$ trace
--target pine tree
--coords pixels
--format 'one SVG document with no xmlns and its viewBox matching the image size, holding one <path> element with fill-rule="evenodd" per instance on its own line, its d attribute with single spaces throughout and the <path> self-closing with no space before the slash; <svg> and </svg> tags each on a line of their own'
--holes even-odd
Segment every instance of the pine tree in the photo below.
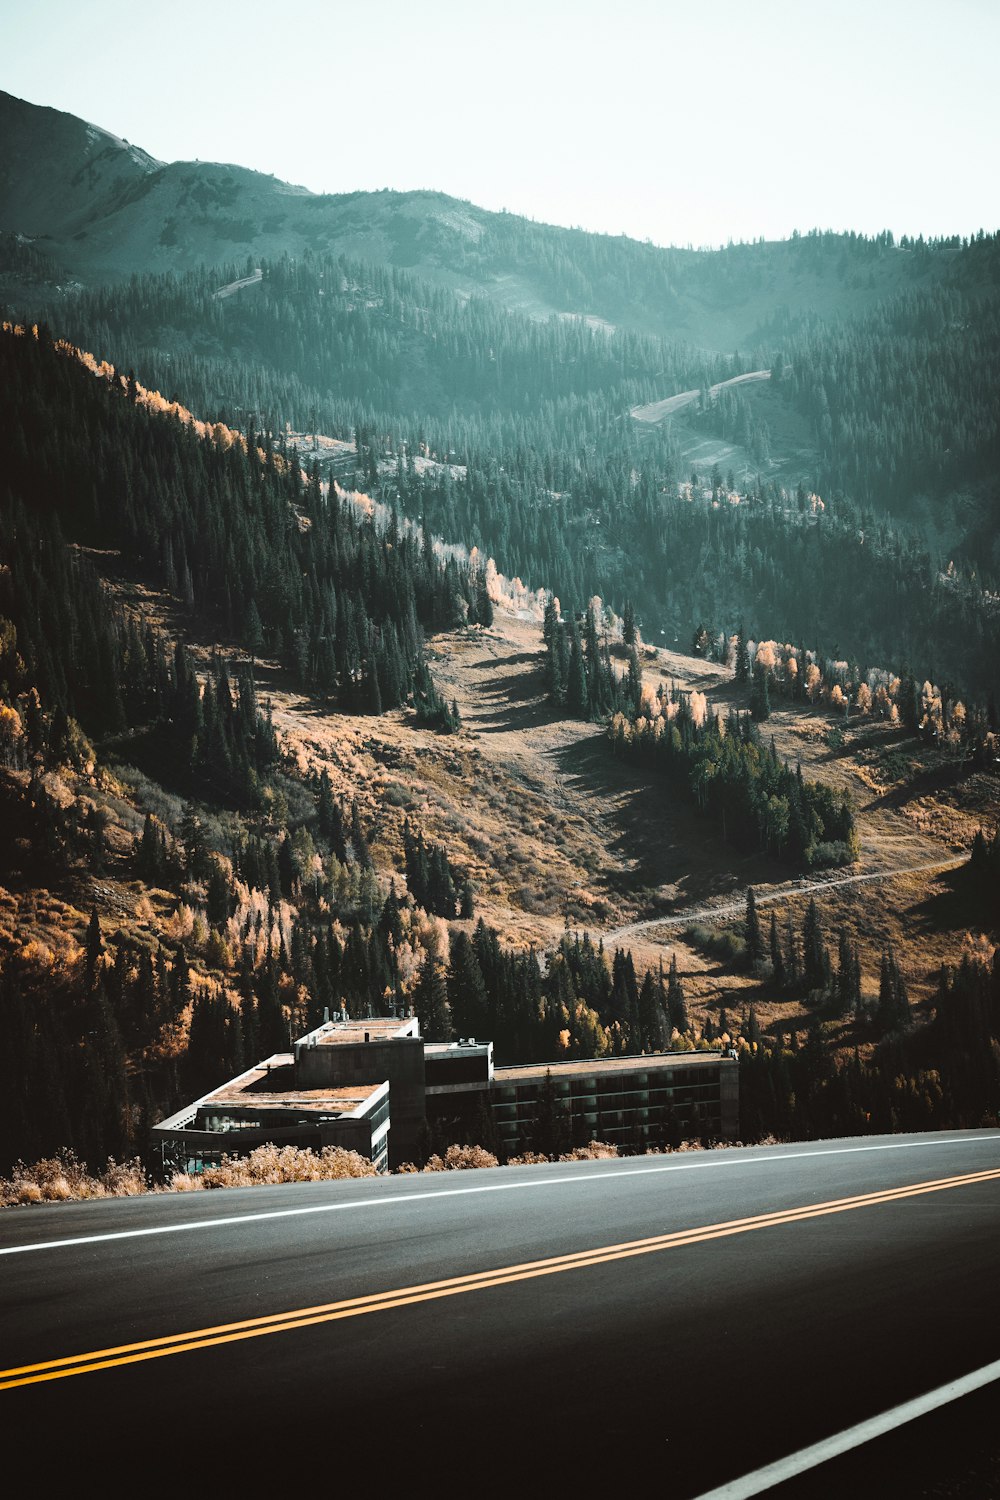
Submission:
<svg viewBox="0 0 1000 1500">
<path fill-rule="evenodd" d="M 750 678 L 750 660 L 744 627 L 741 621 L 737 637 L 735 668 L 735 675 L 737 682 L 744 683 Z"/>
<path fill-rule="evenodd" d="M 370 867 L 373 863 L 366 838 L 362 827 L 358 803 L 356 797 L 352 800 L 351 813 L 351 841 L 355 860 L 363 868 Z"/>
<path fill-rule="evenodd" d="M 658 1004 L 657 988 L 651 971 L 647 969 L 639 993 L 638 1006 L 640 1047 L 643 1052 L 657 1052 L 663 1048 L 663 1017 Z"/>
<path fill-rule="evenodd" d="M 421 968 L 413 994 L 413 1001 L 422 1038 L 430 1042 L 450 1041 L 453 1034 L 451 1024 L 448 990 L 444 968 L 436 952 L 428 952 Z"/>
<path fill-rule="evenodd" d="M 768 673 L 762 663 L 758 662 L 754 664 L 750 701 L 750 708 L 751 716 L 755 722 L 764 722 L 770 717 L 770 701 L 769 696 Z"/>
<path fill-rule="evenodd" d="M 570 641 L 566 696 L 566 710 L 571 718 L 588 718 L 590 710 L 588 680 L 582 649 L 576 630 L 572 629 Z"/>
<path fill-rule="evenodd" d="M 772 910 L 770 922 L 769 945 L 773 979 L 776 988 L 780 992 L 785 988 L 786 978 L 785 965 L 779 936 L 776 912 Z"/>
<path fill-rule="evenodd" d="M 860 982 L 860 963 L 856 947 L 851 944 L 845 928 L 841 927 L 838 938 L 838 966 L 835 990 L 836 1008 L 839 1015 L 857 1015 L 861 1003 Z"/>
<path fill-rule="evenodd" d="M 558 1093 L 550 1072 L 547 1068 L 544 1081 L 537 1095 L 532 1145 L 534 1151 L 554 1159 L 570 1148 L 570 1119 Z"/>
<path fill-rule="evenodd" d="M 793 990 L 797 989 L 801 981 L 801 972 L 799 948 L 791 911 L 788 911 L 786 919 L 786 937 L 785 950 L 786 970 L 788 986 Z"/>
<path fill-rule="evenodd" d="M 639 1051 L 641 1046 L 639 991 L 631 952 L 616 950 L 612 964 L 612 989 L 610 1003 L 611 1016 L 619 1023 L 621 1042 L 620 1050 Z"/>
<path fill-rule="evenodd" d="M 672 951 L 668 975 L 667 1000 L 669 1021 L 672 1028 L 682 1035 L 689 1031 L 690 1026 L 682 984 L 677 969 L 676 953 Z"/>
<path fill-rule="evenodd" d="M 803 977 L 807 989 L 810 993 L 826 989 L 829 972 L 829 957 L 823 943 L 817 908 L 814 897 L 810 899 L 803 925 Z"/>
<path fill-rule="evenodd" d="M 98 973 L 104 951 L 104 947 L 99 919 L 96 907 L 93 907 L 88 925 L 85 944 L 85 987 L 88 994 L 95 989 Z"/>
<path fill-rule="evenodd" d="M 745 933 L 747 960 L 752 972 L 756 972 L 764 957 L 764 948 L 757 910 L 755 894 L 752 886 L 748 886 L 746 896 Z"/>
<path fill-rule="evenodd" d="M 636 645 L 637 636 L 635 610 L 631 598 L 625 600 L 623 608 L 623 640 L 627 649 Z"/>
<path fill-rule="evenodd" d="M 465 932 L 458 931 L 452 942 L 447 984 L 447 991 L 453 1026 L 460 1037 L 481 1037 L 490 1034 L 490 1013 L 486 987 L 474 946 Z"/>
<path fill-rule="evenodd" d="M 911 1017 L 907 990 L 891 947 L 882 956 L 880 971 L 880 987 L 875 1019 L 877 1027 L 884 1034 L 904 1030 L 910 1025 Z"/>
</svg>

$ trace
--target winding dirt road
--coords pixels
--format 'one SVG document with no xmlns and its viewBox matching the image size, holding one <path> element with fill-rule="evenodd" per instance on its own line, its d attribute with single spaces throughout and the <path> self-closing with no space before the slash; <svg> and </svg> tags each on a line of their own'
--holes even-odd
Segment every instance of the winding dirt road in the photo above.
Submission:
<svg viewBox="0 0 1000 1500">
<path fill-rule="evenodd" d="M 789 898 L 862 883 L 888 880 L 911 874 L 937 872 L 956 868 L 966 862 L 966 855 L 895 869 L 807 882 L 801 880 L 787 883 L 758 895 L 755 888 L 756 905 L 760 906 Z M 685 926 L 693 922 L 734 916 L 745 912 L 745 896 L 738 901 L 638 921 L 601 934 L 606 948 L 657 928 Z"/>
<path fill-rule="evenodd" d="M 701 394 L 700 390 L 696 389 L 680 393 L 657 402 L 631 408 L 630 416 L 635 420 L 654 425 L 694 402 Z M 770 370 L 759 370 L 746 373 L 715 384 L 710 389 L 710 394 L 714 399 L 722 391 L 742 384 L 770 379 Z"/>
</svg>

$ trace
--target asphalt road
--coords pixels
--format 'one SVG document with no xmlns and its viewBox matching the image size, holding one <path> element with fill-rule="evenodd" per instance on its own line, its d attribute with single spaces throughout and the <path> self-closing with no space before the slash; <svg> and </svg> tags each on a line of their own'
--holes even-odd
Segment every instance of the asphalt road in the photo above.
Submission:
<svg viewBox="0 0 1000 1500">
<path fill-rule="evenodd" d="M 38 1482 L 124 1481 L 158 1494 L 177 1482 L 227 1495 L 252 1484 L 356 1496 L 406 1486 L 418 1493 L 591 1493 L 595 1485 L 688 1498 L 729 1483 L 994 1362 L 1000 1355 L 996 1284 L 1000 1222 L 1000 1133 L 993 1131 L 852 1141 L 10 1210 L 0 1220 L 0 1421 L 6 1455 L 23 1450 Z M 780 1487 L 780 1495 L 920 1495 L 919 1479 L 964 1446 L 997 1406 L 997 1386 Z"/>
</svg>

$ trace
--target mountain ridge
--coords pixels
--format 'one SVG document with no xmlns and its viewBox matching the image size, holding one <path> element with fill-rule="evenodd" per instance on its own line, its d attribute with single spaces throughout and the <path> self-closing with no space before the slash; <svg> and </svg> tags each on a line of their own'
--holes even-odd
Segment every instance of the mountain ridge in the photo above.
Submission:
<svg viewBox="0 0 1000 1500">
<path fill-rule="evenodd" d="M 462 297 L 479 294 L 539 319 L 570 313 L 677 339 L 720 353 L 746 347 L 776 319 L 849 316 L 865 310 L 900 286 L 945 275 L 946 253 L 921 262 L 878 237 L 808 235 L 771 243 L 736 244 L 715 252 L 658 246 L 628 238 L 539 223 L 508 212 L 495 213 L 433 189 L 362 191 L 324 196 L 245 167 L 203 161 L 163 163 L 102 127 L 0 92 L 0 130 L 8 144 L 7 161 L 0 170 L 0 228 L 29 237 L 74 279 L 90 286 L 120 281 L 137 272 L 184 272 L 198 266 L 312 253 L 340 254 L 405 269 Z"/>
<path fill-rule="evenodd" d="M 835 1132 L 860 1119 L 974 1123 L 996 1107 L 996 1079 L 969 1089 L 962 1028 L 937 1025 L 986 982 L 996 928 L 997 594 L 991 594 L 997 526 L 1000 241 L 912 243 L 819 234 L 710 252 L 674 251 L 493 214 L 432 191 L 318 196 L 239 166 L 160 162 L 96 125 L 6 99 L 18 145 L 0 168 L 0 302 L 20 275 L 27 313 L 3 330 L 5 414 L 0 515 L 0 894 L 0 1084 L 16 1108 L 0 1161 L 66 1144 L 94 1159 L 141 1144 L 148 1119 L 276 1049 L 345 998 L 352 1015 L 403 1003 L 446 1034 L 492 1036 L 499 1056 L 542 1061 L 741 1037 L 745 1135 Z M 980 1057 L 1000 1057 L 995 1041 L 981 1005 L 967 1033 Z M 855 860 L 864 873 L 801 885 L 793 875 Z M 776 917 L 768 938 L 738 894 L 750 886 Z M 664 970 L 677 948 L 673 1003 Z"/>
</svg>

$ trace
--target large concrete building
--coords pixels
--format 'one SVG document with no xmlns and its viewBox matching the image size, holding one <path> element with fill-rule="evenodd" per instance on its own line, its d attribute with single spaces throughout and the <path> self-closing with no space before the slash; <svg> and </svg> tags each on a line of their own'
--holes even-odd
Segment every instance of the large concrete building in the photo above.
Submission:
<svg viewBox="0 0 1000 1500">
<path fill-rule="evenodd" d="M 245 1155 L 261 1144 L 308 1146 L 318 1150 L 330 1145 L 356 1151 L 372 1160 L 380 1171 L 388 1167 L 390 1089 L 388 1081 L 301 1087 L 295 1077 L 293 1053 L 273 1055 L 159 1123 L 152 1131 L 154 1149 L 164 1169 L 195 1173 L 220 1162 L 223 1155 Z"/>
<path fill-rule="evenodd" d="M 381 1017 L 354 1021 L 342 1014 L 299 1039 L 291 1052 L 272 1056 L 158 1124 L 152 1134 L 163 1167 L 197 1172 L 227 1154 L 245 1154 L 264 1142 L 317 1147 L 336 1145 L 360 1152 L 382 1171 L 422 1156 L 429 1132 L 469 1140 L 478 1128 L 490 1131 L 503 1158 L 540 1148 L 546 1129 L 567 1146 L 601 1138 L 627 1150 L 668 1145 L 685 1136 L 735 1140 L 738 1130 L 738 1061 L 716 1053 L 670 1053 L 597 1060 L 494 1068 L 492 1043 L 467 1039 L 451 1043 L 426 1043 L 420 1036 L 416 1018 Z"/>
<path fill-rule="evenodd" d="M 537 1145 L 540 1120 L 552 1131 L 551 1115 L 572 1146 L 598 1139 L 628 1150 L 668 1146 L 684 1138 L 735 1139 L 738 1133 L 738 1060 L 718 1054 L 687 1052 L 496 1068 L 491 1102 L 498 1142 L 505 1156 L 513 1155 Z"/>
<path fill-rule="evenodd" d="M 440 1098 L 448 1113 L 467 1105 L 470 1096 L 487 1097 L 493 1074 L 492 1043 L 469 1041 L 439 1044 L 424 1043 L 415 1018 L 380 1017 L 355 1021 L 345 1017 L 326 1021 L 296 1042 L 291 1053 L 276 1054 L 172 1115 L 152 1129 L 155 1148 L 163 1166 L 197 1172 L 227 1154 L 243 1154 L 266 1142 L 315 1147 L 339 1145 L 369 1157 L 381 1170 L 418 1157 L 427 1116 Z"/>
</svg>

